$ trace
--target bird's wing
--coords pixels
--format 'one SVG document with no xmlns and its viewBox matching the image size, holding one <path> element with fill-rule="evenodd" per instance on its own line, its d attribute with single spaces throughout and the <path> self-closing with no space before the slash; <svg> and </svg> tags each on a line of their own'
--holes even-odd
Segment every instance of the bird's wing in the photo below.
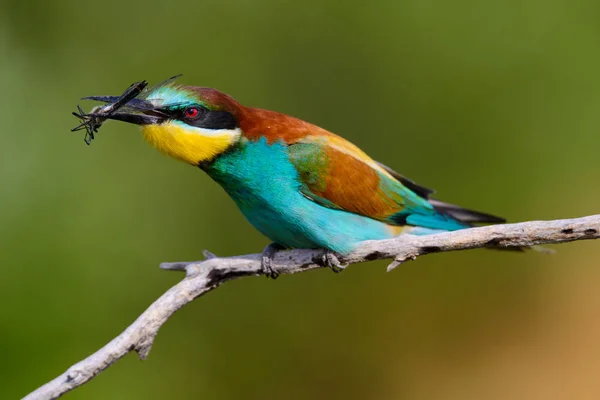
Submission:
<svg viewBox="0 0 600 400">
<path fill-rule="evenodd" d="M 343 210 L 375 219 L 394 225 L 408 225 L 421 226 L 433 229 L 451 230 L 464 228 L 475 223 L 492 223 L 503 222 L 501 218 L 430 199 L 429 196 L 433 191 L 417 184 L 387 167 L 375 161 L 353 144 L 340 137 L 314 125 L 286 115 L 265 110 L 247 108 L 240 122 L 240 127 L 246 138 L 253 140 L 264 138 L 270 143 L 283 142 L 288 145 L 290 160 L 298 172 L 301 183 L 301 191 L 308 198 L 326 207 Z"/>
<path fill-rule="evenodd" d="M 351 143 L 336 135 L 315 135 L 302 138 L 289 146 L 289 156 L 299 175 L 302 184 L 301 191 L 308 198 L 324 206 L 347 211 L 395 225 L 406 225 L 408 216 L 415 215 L 431 216 L 437 213 L 426 197 L 432 191 L 419 186 L 376 162 Z"/>
</svg>

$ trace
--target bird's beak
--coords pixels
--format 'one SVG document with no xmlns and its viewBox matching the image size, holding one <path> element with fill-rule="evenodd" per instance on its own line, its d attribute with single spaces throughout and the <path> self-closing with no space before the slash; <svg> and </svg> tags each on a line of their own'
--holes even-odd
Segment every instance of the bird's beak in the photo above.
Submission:
<svg viewBox="0 0 600 400">
<path fill-rule="evenodd" d="M 158 124 L 164 121 L 168 118 L 167 114 L 154 106 L 151 102 L 140 99 L 133 99 L 123 102 L 123 96 L 92 96 L 83 98 L 85 100 L 93 100 L 105 102 L 106 106 L 97 107 L 89 114 L 104 119 L 111 119 L 141 125 Z"/>
</svg>

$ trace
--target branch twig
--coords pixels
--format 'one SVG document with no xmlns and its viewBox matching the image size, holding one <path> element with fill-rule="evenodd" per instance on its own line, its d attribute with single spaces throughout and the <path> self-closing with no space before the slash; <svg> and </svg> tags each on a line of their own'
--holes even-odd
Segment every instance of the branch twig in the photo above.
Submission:
<svg viewBox="0 0 600 400">
<path fill-rule="evenodd" d="M 177 310 L 198 297 L 218 287 L 223 283 L 240 277 L 261 275 L 260 254 L 220 258 L 205 250 L 205 261 L 166 263 L 161 264 L 161 269 L 186 271 L 186 277 L 162 295 L 122 333 L 102 348 L 87 358 L 72 366 L 64 373 L 26 396 L 25 400 L 54 399 L 84 384 L 134 349 L 142 360 L 147 357 L 159 329 Z M 600 238 L 600 214 L 581 218 L 549 221 L 536 221 L 513 224 L 495 225 L 424 236 L 405 235 L 389 240 L 363 242 L 351 255 L 339 256 L 340 262 L 351 264 L 380 259 L 394 259 L 387 271 L 405 262 L 425 254 L 485 247 L 514 247 L 531 246 Z M 323 254 L 323 250 L 291 250 L 277 253 L 272 264 L 281 274 L 291 274 L 322 267 L 319 263 Z"/>
</svg>

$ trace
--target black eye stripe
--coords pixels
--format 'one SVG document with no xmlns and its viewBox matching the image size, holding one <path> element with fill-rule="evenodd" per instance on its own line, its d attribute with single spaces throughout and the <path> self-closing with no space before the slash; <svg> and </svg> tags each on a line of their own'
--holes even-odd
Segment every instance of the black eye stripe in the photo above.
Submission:
<svg viewBox="0 0 600 400">
<path fill-rule="evenodd" d="M 190 121 L 183 121 L 192 126 L 209 129 L 235 129 L 237 126 L 237 122 L 235 118 L 231 113 L 224 111 L 207 110 L 201 118 L 196 118 Z"/>
<path fill-rule="evenodd" d="M 234 129 L 238 127 L 238 123 L 235 117 L 230 112 L 215 110 L 210 110 L 204 107 L 196 105 L 191 106 L 192 107 L 197 108 L 199 112 L 195 117 L 191 118 L 185 114 L 188 107 L 174 110 L 160 110 L 168 115 L 172 119 L 180 120 L 188 125 L 208 129 Z"/>
</svg>

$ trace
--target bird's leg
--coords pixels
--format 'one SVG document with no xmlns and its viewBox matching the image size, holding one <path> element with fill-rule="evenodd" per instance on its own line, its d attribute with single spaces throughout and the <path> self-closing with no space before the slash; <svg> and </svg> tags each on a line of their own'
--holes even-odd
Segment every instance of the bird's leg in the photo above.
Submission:
<svg viewBox="0 0 600 400">
<path fill-rule="evenodd" d="M 335 273 L 339 273 L 343 271 L 349 264 L 341 264 L 337 256 L 333 251 L 325 250 L 322 257 L 322 265 L 331 269 Z"/>
<path fill-rule="evenodd" d="M 279 272 L 271 266 L 274 255 L 279 251 L 285 249 L 285 247 L 277 243 L 272 243 L 265 247 L 262 253 L 262 257 L 261 264 L 262 272 L 269 278 L 275 279 L 279 276 Z"/>
</svg>

